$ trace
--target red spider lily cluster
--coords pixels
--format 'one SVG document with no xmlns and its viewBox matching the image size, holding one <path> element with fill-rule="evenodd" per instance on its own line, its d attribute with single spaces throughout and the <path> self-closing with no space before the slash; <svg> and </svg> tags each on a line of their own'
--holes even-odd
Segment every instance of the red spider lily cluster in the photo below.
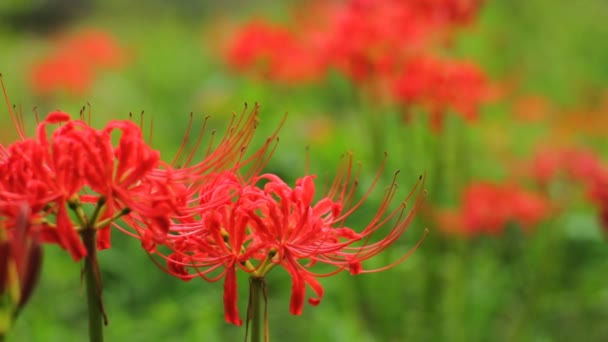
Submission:
<svg viewBox="0 0 608 342">
<path fill-rule="evenodd" d="M 220 173 L 202 189 L 198 197 L 201 204 L 188 214 L 177 217 L 173 220 L 165 245 L 172 251 L 166 255 L 159 253 L 166 260 L 167 272 L 184 280 L 200 277 L 210 281 L 224 280 L 224 300 L 226 321 L 241 325 L 237 307 L 236 269 L 240 269 L 257 278 L 263 278 L 266 273 L 276 266 L 283 267 L 292 277 L 292 288 L 290 313 L 298 315 L 302 312 L 307 284 L 318 297 L 308 299 L 310 304 L 317 305 L 323 296 L 323 288 L 316 278 L 329 276 L 345 270 L 355 274 L 378 271 L 393 266 L 406 259 L 410 252 L 392 264 L 376 270 L 365 270 L 362 265 L 364 261 L 380 253 L 398 239 L 409 225 L 424 200 L 423 184 L 418 184 L 397 209 L 391 210 L 390 205 L 396 193 L 396 181 L 390 185 L 374 218 L 362 230 L 356 230 L 345 224 L 346 219 L 364 202 L 371 190 L 367 191 L 360 200 L 354 201 L 358 184 L 357 177 L 351 170 L 352 161 L 349 157 L 329 189 L 318 201 L 313 201 L 316 195 L 315 176 L 309 175 L 297 180 L 293 188 L 274 174 L 264 174 L 252 177 L 245 184 L 232 173 Z M 392 225 L 380 240 L 372 239 L 372 235 L 386 225 Z M 334 268 L 323 273 L 314 273 L 313 268 L 322 264 L 328 265 Z M 415 195 L 415 203 L 410 211 L 406 213 L 405 202 Z"/>
<path fill-rule="evenodd" d="M 501 234 L 508 223 L 515 223 L 522 228 L 529 229 L 570 203 L 563 203 L 571 197 L 569 191 L 564 197 L 562 192 L 575 189 L 559 187 L 562 191 L 554 195 L 550 189 L 555 182 L 565 181 L 582 186 L 586 196 L 597 208 L 601 225 L 608 231 L 608 165 L 602 162 L 599 156 L 591 150 L 579 148 L 553 148 L 539 148 L 532 159 L 526 163 L 524 170 L 516 170 L 518 180 L 534 181 L 543 193 L 533 192 L 511 184 L 497 184 L 486 182 L 477 182 L 469 185 L 462 193 L 460 209 L 440 210 L 437 219 L 440 225 L 445 231 L 466 236 L 475 236 L 481 234 Z"/>
<path fill-rule="evenodd" d="M 23 139 L 3 148 L 0 160 L 1 214 L 8 228 L 15 226 L 18 203 L 27 203 L 31 209 L 29 220 L 33 230 L 39 233 L 42 241 L 55 243 L 67 250 L 76 261 L 88 254 L 79 236 L 79 231 L 90 228 L 98 230 L 98 248 L 109 248 L 109 225 L 115 218 L 135 212 L 150 218 L 149 224 L 160 230 L 167 223 L 163 218 L 170 214 L 175 206 L 175 195 L 169 178 L 155 177 L 155 171 L 161 167 L 160 155 L 146 144 L 138 126 L 128 121 L 111 121 L 104 129 L 98 130 L 91 127 L 81 120 L 73 120 L 67 113 L 56 111 L 51 113 L 38 125 L 35 137 Z M 90 204 L 95 207 L 92 215 L 87 216 L 82 207 Z M 113 145 L 111 137 L 114 132 L 120 132 L 119 142 Z M 70 217 L 70 210 L 77 217 L 76 224 Z M 48 131 L 49 126 L 56 127 L 50 135 Z"/>
<path fill-rule="evenodd" d="M 569 148 L 557 149 L 542 149 L 537 152 L 532 161 L 531 167 L 533 176 L 539 184 L 546 187 L 561 176 L 583 185 L 586 190 L 591 201 L 598 206 L 600 221 L 605 230 L 608 230 L 608 167 L 595 153 L 590 150 L 585 149 Z"/>
<path fill-rule="evenodd" d="M 486 234 L 495 235 L 502 234 L 508 223 L 514 223 L 523 228 L 533 227 L 549 216 L 551 212 L 551 206 L 549 201 L 540 195 L 523 189 L 512 184 L 497 184 L 486 182 L 476 182 L 468 186 L 463 192 L 461 202 L 461 208 L 455 211 L 443 211 L 439 217 L 443 229 L 449 232 L 469 236 L 473 236 Z"/>
<path fill-rule="evenodd" d="M 454 111 L 468 120 L 475 120 L 478 105 L 491 100 L 493 92 L 484 73 L 474 63 L 434 57 L 436 46 L 445 46 L 458 29 L 471 23 L 475 17 L 481 2 L 473 0 L 401 1 L 380 1 L 352 0 L 343 2 L 317 2 L 307 3 L 306 7 L 297 9 L 291 27 L 275 25 L 258 20 L 242 27 L 234 36 L 228 47 L 228 63 L 237 70 L 246 70 L 261 74 L 264 78 L 284 82 L 303 82 L 318 79 L 331 69 L 339 70 L 358 85 L 370 96 L 383 101 L 386 93 L 392 94 L 392 101 L 405 106 L 419 106 L 431 113 L 431 121 L 435 129 L 439 129 L 444 115 L 449 111 Z"/>
<path fill-rule="evenodd" d="M 81 95 L 87 92 L 100 71 L 121 67 L 126 61 L 125 53 L 112 36 L 105 32 L 93 30 L 86 30 L 75 35 L 59 38 L 52 52 L 47 56 L 38 60 L 31 68 L 30 75 L 30 80 L 33 91 L 40 95 L 46 95 L 64 92 L 74 95 Z"/>
<path fill-rule="evenodd" d="M 110 228 L 115 228 L 140 240 L 145 251 L 164 259 L 167 266 L 158 264 L 170 274 L 185 280 L 201 277 L 209 281 L 224 279 L 224 300 L 226 321 L 241 325 L 237 304 L 236 270 L 240 269 L 261 280 L 275 265 L 285 268 L 292 278 L 291 314 L 302 313 L 307 284 L 318 295 L 308 301 L 317 305 L 323 296 L 323 289 L 316 278 L 329 276 L 344 270 L 354 274 L 384 270 L 405 260 L 418 245 L 394 262 L 379 269 L 364 269 L 362 263 L 386 249 L 405 232 L 424 200 L 424 181 L 422 177 L 408 196 L 395 209 L 392 205 L 397 191 L 396 175 L 375 215 L 363 229 L 355 229 L 345 222 L 364 203 L 381 176 L 379 172 L 369 190 L 358 195 L 359 171 L 353 171 L 352 157 L 346 157 L 334 181 L 319 200 L 315 202 L 316 188 L 313 175 L 303 176 L 292 188 L 276 175 L 261 173 L 276 145 L 276 131 L 258 151 L 246 155 L 257 121 L 258 108 L 234 117 L 224 135 L 214 148 L 210 144 L 203 162 L 192 163 L 205 127 L 196 140 L 195 148 L 188 154 L 183 150 L 191 129 L 186 132 L 184 143 L 171 163 L 162 162 L 159 152 L 147 145 L 139 126 L 128 120 L 112 120 L 102 129 L 93 128 L 83 118 L 87 115 L 82 111 L 78 120 L 61 111 L 54 111 L 38 124 L 34 137 L 25 136 L 20 117 L 9 108 L 9 112 L 21 139 L 6 146 L 0 146 L 0 220 L 2 232 L 13 236 L 19 232 L 20 222 L 26 220 L 29 233 L 41 242 L 55 244 L 66 250 L 75 261 L 95 255 L 95 250 L 110 248 Z M 324 264 L 334 268 L 321 273 L 313 271 L 314 266 Z M 413 197 L 415 202 L 410 210 L 406 210 L 406 202 Z M 21 208 L 25 205 L 29 209 L 25 218 Z M 87 236 L 96 236 L 96 247 L 92 241 Z M 125 225 L 115 224 L 119 218 Z M 99 301 L 101 283 L 98 278 Z"/>
</svg>

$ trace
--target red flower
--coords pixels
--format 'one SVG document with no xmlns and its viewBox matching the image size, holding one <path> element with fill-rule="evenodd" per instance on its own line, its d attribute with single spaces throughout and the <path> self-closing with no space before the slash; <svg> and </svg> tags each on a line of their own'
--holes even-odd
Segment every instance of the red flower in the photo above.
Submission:
<svg viewBox="0 0 608 342">
<path fill-rule="evenodd" d="M 550 206 L 546 199 L 536 194 L 509 184 L 495 184 L 483 182 L 478 182 L 467 187 L 463 193 L 461 209 L 455 212 L 447 211 L 441 214 L 439 220 L 443 223 L 442 228 L 448 232 L 472 236 L 482 234 L 488 234 L 497 235 L 502 233 L 508 223 L 513 222 L 524 228 L 532 227 L 540 222 L 550 214 Z"/>
<path fill-rule="evenodd" d="M 88 64 L 96 68 L 115 68 L 123 65 L 126 58 L 125 53 L 113 36 L 106 32 L 98 30 L 87 29 L 70 36 L 65 37 L 59 41 L 58 50 L 70 51 L 75 54 L 80 58 L 87 61 Z"/>
<path fill-rule="evenodd" d="M 449 38 L 452 28 L 469 23 L 477 12 L 479 0 L 459 0 L 411 1 L 389 0 L 381 1 L 353 0 L 344 2 L 313 1 L 294 10 L 296 20 L 290 25 L 291 29 L 258 21 L 248 24 L 240 30 L 231 41 L 228 57 L 230 65 L 240 70 L 255 70 L 272 79 L 284 81 L 298 81 L 314 79 L 329 67 L 336 68 L 364 87 L 369 87 L 368 82 L 381 80 L 397 71 L 402 64 L 412 56 L 426 49 L 441 38 Z"/>
<path fill-rule="evenodd" d="M 572 180 L 580 181 L 586 184 L 590 184 L 602 171 L 602 164 L 597 154 L 590 150 L 575 148 L 546 148 L 539 149 L 533 158 L 531 165 L 531 172 L 535 179 L 543 185 L 555 179 L 558 175 L 562 174 L 567 176 Z"/>
<path fill-rule="evenodd" d="M 476 120 L 479 106 L 490 99 L 492 93 L 484 74 L 475 64 L 467 62 L 445 61 L 429 57 L 418 57 L 407 62 L 401 75 L 394 80 L 394 91 L 397 98 L 407 105 L 421 106 L 429 112 L 432 127 L 436 130 L 441 129 L 445 115 L 449 111 L 455 111 L 469 121 Z"/>
<path fill-rule="evenodd" d="M 318 305 L 323 295 L 323 289 L 317 279 L 347 270 L 352 274 L 380 271 L 402 262 L 417 246 L 392 264 L 376 269 L 365 270 L 362 263 L 383 251 L 400 237 L 410 224 L 423 202 L 424 182 L 418 184 L 395 211 L 388 209 L 396 193 L 396 181 L 390 186 L 374 218 L 364 227 L 357 231 L 346 225 L 345 221 L 362 205 L 379 179 L 379 173 L 371 187 L 359 201 L 353 202 L 358 182 L 358 175 L 352 174 L 350 157 L 341 168 L 329 191 L 318 202 L 313 202 L 315 195 L 314 176 L 306 176 L 298 180 L 293 189 L 275 175 L 267 174 L 253 177 L 249 184 L 243 184 L 231 173 L 220 174 L 197 196 L 203 209 L 193 216 L 175 218 L 167 244 L 174 252 L 166 257 L 169 273 L 186 280 L 200 276 L 212 282 L 224 278 L 224 300 L 226 320 L 234 324 L 241 324 L 236 303 L 237 288 L 235 272 L 238 267 L 253 277 L 262 277 L 275 266 L 283 266 L 292 278 L 291 314 L 302 313 L 306 284 L 312 288 L 318 297 L 309 299 L 309 303 Z M 319 263 L 334 267 L 333 271 L 321 274 L 313 272 L 312 268 Z M 390 230 L 380 239 L 371 236 L 386 224 L 391 224 Z M 415 195 L 415 203 L 409 213 L 405 213 L 405 203 Z M 258 187 L 256 183 L 264 183 L 263 188 Z"/>
<path fill-rule="evenodd" d="M 310 46 L 306 41 L 292 33 L 287 29 L 260 21 L 250 23 L 239 30 L 231 40 L 227 55 L 229 64 L 236 69 L 243 71 L 252 71 L 265 78 L 289 83 L 306 81 L 318 78 L 322 69 L 316 54 L 310 52 Z"/>
<path fill-rule="evenodd" d="M 32 66 L 31 73 L 31 82 L 34 92 L 44 95 L 52 93 L 59 90 L 63 90 L 71 94 L 77 95 L 81 95 L 89 89 L 93 81 L 93 72 L 86 60 L 83 59 L 71 52 L 64 52 L 49 57 Z"/>
<path fill-rule="evenodd" d="M 88 30 L 59 40 L 53 51 L 47 56 L 41 59 L 33 65 L 30 74 L 30 80 L 33 90 L 37 93 L 43 95 L 51 94 L 58 91 L 65 91 L 70 94 L 81 95 L 87 92 L 100 70 L 122 66 L 125 60 L 124 54 L 111 36 L 104 32 Z"/>
<path fill-rule="evenodd" d="M 168 189 L 170 178 L 160 179 L 152 177 L 153 172 L 160 166 L 159 153 L 146 145 L 138 127 L 129 121 L 111 121 L 103 131 L 94 129 L 81 120 L 71 120 L 68 114 L 57 111 L 49 114 L 47 118 L 38 125 L 36 137 L 16 142 L 8 146 L 6 158 L 0 161 L 0 199 L 7 205 L 0 207 L 3 214 L 14 220 L 15 215 L 10 204 L 19 201 L 25 201 L 32 208 L 31 219 L 41 231 L 43 240 L 56 243 L 68 250 L 74 259 L 78 260 L 87 254 L 79 235 L 79 229 L 92 228 L 99 230 L 98 248 L 109 248 L 109 224 L 119 216 L 132 212 L 145 216 L 155 224 L 167 221 L 166 216 L 174 211 L 175 194 Z M 81 206 L 91 204 L 96 208 L 92 217 L 86 217 Z M 117 145 L 113 146 L 111 134 L 118 129 L 121 135 Z M 49 137 L 47 127 L 61 123 Z M 76 223 L 69 217 L 68 210 L 75 212 L 77 218 Z M 159 228 L 167 230 L 168 222 Z M 47 220 L 51 216 L 55 216 L 54 222 Z"/>
</svg>

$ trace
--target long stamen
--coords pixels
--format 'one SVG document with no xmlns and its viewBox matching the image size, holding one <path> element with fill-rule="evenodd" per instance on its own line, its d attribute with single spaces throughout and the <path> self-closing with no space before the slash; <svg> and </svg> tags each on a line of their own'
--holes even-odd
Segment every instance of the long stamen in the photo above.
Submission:
<svg viewBox="0 0 608 342">
<path fill-rule="evenodd" d="M 0 72 L 0 85 L 1 85 L 4 98 L 7 107 L 12 121 L 15 128 L 16 129 L 20 139 L 24 140 L 26 136 L 25 135 L 23 123 L 19 120 L 19 116 L 15 112 L 10 102 L 6 89 L 2 74 Z"/>
</svg>

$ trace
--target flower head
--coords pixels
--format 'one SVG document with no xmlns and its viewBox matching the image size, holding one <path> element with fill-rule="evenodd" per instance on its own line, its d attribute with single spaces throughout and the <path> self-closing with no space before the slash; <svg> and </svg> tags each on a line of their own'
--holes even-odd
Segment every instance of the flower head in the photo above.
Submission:
<svg viewBox="0 0 608 342">
<path fill-rule="evenodd" d="M 123 65 L 126 59 L 122 50 L 112 36 L 102 31 L 87 30 L 59 39 L 51 53 L 41 58 L 31 67 L 30 76 L 30 82 L 33 89 L 37 94 L 44 95 L 52 94 L 61 91 L 76 95 L 81 95 L 87 92 L 100 71 L 119 67 Z"/>
<path fill-rule="evenodd" d="M 36 136 L 8 145 L 6 158 L 0 162 L 1 184 L 0 198 L 6 203 L 25 201 L 32 208 L 31 213 L 33 220 L 43 230 L 42 236 L 45 240 L 57 243 L 68 250 L 76 261 L 84 256 L 86 252 L 73 221 L 69 217 L 69 210 L 79 213 L 77 225 L 82 229 L 89 224 L 100 230 L 98 243 L 100 248 L 109 248 L 109 224 L 112 219 L 132 211 L 152 218 L 168 214 L 168 210 L 159 210 L 158 201 L 167 203 L 168 209 L 173 198 L 162 191 L 163 187 L 167 186 L 166 182 L 151 177 L 152 171 L 160 166 L 159 153 L 146 145 L 138 127 L 129 121 L 112 121 L 102 130 L 94 129 L 81 120 L 72 120 L 67 113 L 56 111 L 51 113 L 38 125 Z M 92 223 L 85 217 L 81 207 L 88 204 L 97 206 Z M 1 207 L 2 214 L 15 218 L 10 206 Z M 111 134 L 115 131 L 121 133 L 117 145 L 112 144 Z M 152 195 L 150 188 L 154 188 L 157 195 Z M 55 128 L 49 135 L 49 127 Z"/>
<path fill-rule="evenodd" d="M 495 184 L 487 182 L 476 182 L 468 186 L 462 194 L 461 208 L 456 211 L 447 211 L 440 215 L 440 220 L 444 223 L 442 228 L 450 232 L 467 236 L 474 236 L 484 234 L 501 235 L 509 222 L 516 223 L 524 228 L 533 227 L 549 215 L 551 208 L 549 202 L 543 197 L 537 194 L 509 184 Z"/>
<path fill-rule="evenodd" d="M 398 100 L 408 105 L 421 106 L 429 112 L 432 126 L 435 130 L 440 130 L 443 124 L 444 117 L 448 111 L 453 110 L 469 121 L 477 119 L 479 106 L 489 100 L 492 92 L 484 74 L 476 65 L 467 62 L 445 61 L 430 57 L 420 57 L 411 59 L 407 62 L 401 75 L 394 80 L 394 93 Z"/>
<path fill-rule="evenodd" d="M 240 269 L 257 278 L 262 278 L 274 267 L 283 267 L 292 278 L 292 290 L 290 313 L 298 315 L 302 310 L 307 286 L 311 287 L 317 296 L 309 299 L 309 303 L 318 305 L 323 295 L 323 288 L 316 278 L 330 276 L 346 269 L 353 274 L 379 271 L 393 266 L 404 260 L 413 250 L 405 254 L 393 263 L 377 269 L 365 269 L 363 263 L 387 248 L 397 240 L 407 228 L 422 204 L 424 197 L 424 182 L 423 177 L 397 209 L 391 209 L 397 188 L 395 179 L 387 189 L 383 200 L 375 215 L 364 228 L 356 229 L 346 224 L 347 219 L 361 207 L 380 177 L 380 173 L 376 176 L 371 187 L 359 200 L 355 201 L 358 185 L 358 174 L 352 171 L 352 160 L 350 155 L 341 167 L 330 189 L 316 201 L 315 175 L 307 175 L 297 180 L 293 188 L 274 174 L 255 175 L 248 183 L 243 184 L 231 173 L 218 174 L 213 182 L 197 196 L 202 208 L 196 215 L 174 218 L 166 244 L 172 252 L 164 257 L 167 263 L 167 272 L 182 279 L 187 280 L 200 276 L 209 281 L 224 279 L 224 300 L 226 321 L 236 324 L 241 324 L 236 303 L 237 288 L 235 271 Z M 313 270 L 322 263 L 334 269 L 321 273 Z M 413 197 L 415 202 L 411 210 L 407 213 L 405 203 Z M 386 225 L 391 226 L 380 238 L 375 235 Z"/>
</svg>

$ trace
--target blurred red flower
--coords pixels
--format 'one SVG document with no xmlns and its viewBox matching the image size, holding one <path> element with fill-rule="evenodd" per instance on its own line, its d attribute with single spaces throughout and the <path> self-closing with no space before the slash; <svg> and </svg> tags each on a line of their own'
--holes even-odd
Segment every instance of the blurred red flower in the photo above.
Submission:
<svg viewBox="0 0 608 342">
<path fill-rule="evenodd" d="M 79 95 L 85 93 L 90 87 L 94 78 L 93 71 L 85 60 L 70 52 L 68 53 L 59 53 L 52 55 L 32 66 L 31 73 L 31 84 L 34 92 L 38 94 L 50 94 L 62 90 L 75 95 Z"/>
<path fill-rule="evenodd" d="M 442 60 L 427 56 L 421 56 L 410 60 L 405 65 L 401 74 L 394 79 L 394 94 L 398 100 L 408 106 L 421 106 L 429 112 L 432 127 L 437 131 L 441 129 L 444 117 L 449 112 L 456 112 L 469 122 L 477 119 L 479 106 L 491 99 L 493 92 L 483 72 L 474 64 L 470 62 Z"/>
<path fill-rule="evenodd" d="M 246 24 L 231 38 L 228 59 L 230 65 L 240 71 L 256 71 L 273 80 L 288 81 L 299 81 L 315 79 L 330 68 L 335 68 L 365 88 L 371 87 L 366 83 L 380 81 L 401 69 L 401 65 L 444 38 L 449 37 L 454 28 L 470 23 L 477 12 L 481 1 L 473 0 L 457 0 L 411 1 L 390 0 L 384 1 L 353 0 L 349 1 L 312 1 L 294 10 L 294 20 L 289 27 L 269 24 L 259 20 Z"/>
<path fill-rule="evenodd" d="M 531 168 L 532 176 L 541 184 L 546 184 L 555 179 L 557 176 L 562 175 L 569 177 L 569 179 L 587 184 L 592 183 L 595 178 L 598 177 L 602 170 L 602 163 L 598 155 L 591 150 L 582 148 L 558 148 L 552 147 L 550 148 L 541 148 L 537 150 L 531 162 Z"/>
<path fill-rule="evenodd" d="M 87 92 L 100 71 L 123 66 L 126 60 L 125 53 L 108 33 L 102 31 L 86 30 L 80 32 L 76 35 L 60 38 L 49 55 L 39 59 L 30 69 L 30 81 L 33 91 L 40 95 L 47 95 L 62 91 L 75 95 L 81 95 Z"/>
<path fill-rule="evenodd" d="M 254 21 L 241 28 L 235 35 L 230 43 L 227 53 L 228 63 L 237 70 L 244 71 L 250 71 L 266 79 L 291 83 L 308 81 L 318 78 L 322 71 L 320 61 L 301 37 L 297 36 L 288 29 L 261 21 Z"/>
<path fill-rule="evenodd" d="M 546 199 L 539 195 L 510 184 L 496 184 L 484 182 L 478 182 L 469 185 L 462 194 L 461 207 L 456 210 L 447 210 L 439 214 L 439 220 L 442 224 L 442 229 L 448 232 L 468 236 L 474 236 L 483 234 L 500 235 L 509 223 L 515 223 L 526 229 L 535 226 L 550 214 L 551 208 L 550 204 Z"/>
<path fill-rule="evenodd" d="M 90 29 L 85 29 L 74 35 L 64 37 L 58 42 L 57 51 L 69 51 L 73 54 L 77 55 L 82 59 L 87 61 L 90 66 L 97 68 L 117 68 L 122 66 L 126 61 L 126 56 L 125 51 L 121 48 L 116 40 L 108 32 Z"/>
</svg>

